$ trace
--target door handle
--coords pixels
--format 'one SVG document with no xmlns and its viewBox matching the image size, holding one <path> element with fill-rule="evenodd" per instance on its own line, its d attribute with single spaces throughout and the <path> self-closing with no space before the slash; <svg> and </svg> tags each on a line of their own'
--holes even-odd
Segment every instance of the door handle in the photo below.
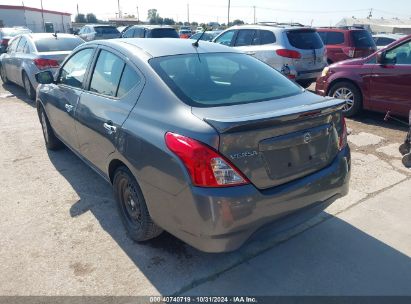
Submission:
<svg viewBox="0 0 411 304">
<path fill-rule="evenodd" d="M 74 107 L 73 105 L 69 104 L 65 104 L 65 108 L 68 113 L 70 113 Z"/>
<path fill-rule="evenodd" d="M 116 125 L 115 127 L 111 121 L 104 123 L 103 126 L 106 131 L 109 135 L 111 135 L 116 132 L 117 129 Z"/>
</svg>

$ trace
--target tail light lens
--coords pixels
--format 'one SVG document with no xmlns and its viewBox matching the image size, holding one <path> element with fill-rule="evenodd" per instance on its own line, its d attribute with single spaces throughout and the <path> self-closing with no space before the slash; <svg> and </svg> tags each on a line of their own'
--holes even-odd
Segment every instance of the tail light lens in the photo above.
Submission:
<svg viewBox="0 0 411 304">
<path fill-rule="evenodd" d="M 169 132 L 165 136 L 166 146 L 181 159 L 188 171 L 192 181 L 195 186 L 204 187 L 225 187 L 249 184 L 249 181 L 230 162 L 216 151 L 204 144 L 193 139 L 173 133 Z"/>
<path fill-rule="evenodd" d="M 59 65 L 58 61 L 51 59 L 47 59 L 40 58 L 32 60 L 34 63 L 40 70 L 52 68 L 58 68 L 59 66 Z"/>
<path fill-rule="evenodd" d="M 343 48 L 344 55 L 345 53 L 348 57 L 353 58 L 355 57 L 355 48 L 347 47 L 345 48 Z"/>
<path fill-rule="evenodd" d="M 301 54 L 297 51 L 285 49 L 278 49 L 280 50 L 276 50 L 277 55 L 281 56 L 282 57 L 290 58 L 295 59 L 299 59 L 301 58 Z"/>
<path fill-rule="evenodd" d="M 0 39 L 0 45 L 7 46 L 8 46 L 9 39 Z"/>
<path fill-rule="evenodd" d="M 340 151 L 344 149 L 346 147 L 347 143 L 347 129 L 346 122 L 344 116 L 341 117 L 342 129 L 339 138 L 339 149 Z"/>
</svg>

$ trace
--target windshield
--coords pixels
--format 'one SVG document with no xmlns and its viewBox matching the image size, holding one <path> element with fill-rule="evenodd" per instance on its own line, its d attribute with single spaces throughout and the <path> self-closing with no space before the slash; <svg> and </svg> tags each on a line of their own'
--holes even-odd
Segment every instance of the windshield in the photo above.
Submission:
<svg viewBox="0 0 411 304">
<path fill-rule="evenodd" d="M 153 29 L 151 35 L 152 38 L 179 38 L 179 37 L 175 29 L 171 28 L 165 28 L 161 29 Z"/>
<path fill-rule="evenodd" d="M 320 49 L 324 47 L 324 45 L 318 33 L 314 30 L 307 30 L 303 29 L 305 30 L 296 30 L 288 31 L 287 34 L 288 39 L 291 45 L 296 48 L 301 49 Z"/>
<path fill-rule="evenodd" d="M 113 27 L 106 26 L 102 27 L 101 26 L 99 27 L 94 27 L 94 29 L 96 32 L 96 33 L 101 35 L 106 34 L 120 34 L 120 33 L 117 28 Z"/>
<path fill-rule="evenodd" d="M 188 54 L 155 58 L 150 60 L 150 64 L 163 80 L 180 99 L 191 106 L 202 107 L 210 107 L 250 103 L 281 98 L 298 94 L 302 92 L 301 88 L 277 71 L 266 64 L 246 54 L 230 53 L 206 53 L 204 54 Z"/>
<path fill-rule="evenodd" d="M 36 40 L 34 42 L 38 52 L 50 52 L 67 51 L 71 51 L 76 47 L 84 42 L 83 40 L 77 37 L 69 38 L 59 38 L 57 39 L 53 37 L 51 38 L 44 38 Z"/>
<path fill-rule="evenodd" d="M 368 31 L 364 30 L 357 30 L 351 32 L 352 38 L 354 42 L 354 46 L 356 47 L 363 48 L 375 48 L 376 46 L 374 41 L 371 35 Z"/>
</svg>

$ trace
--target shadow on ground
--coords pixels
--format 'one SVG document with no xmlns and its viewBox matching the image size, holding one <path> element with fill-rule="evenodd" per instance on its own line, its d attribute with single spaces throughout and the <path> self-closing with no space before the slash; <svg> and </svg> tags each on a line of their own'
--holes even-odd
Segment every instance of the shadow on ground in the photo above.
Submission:
<svg viewBox="0 0 411 304">
<path fill-rule="evenodd" d="M 165 233 L 155 240 L 140 244 L 135 243 L 127 237 L 116 209 L 110 186 L 68 149 L 49 153 L 50 161 L 72 186 L 81 199 L 73 204 L 70 210 L 71 217 L 80 217 L 89 210 L 96 218 L 101 226 L 115 241 L 156 289 L 162 294 L 178 294 L 195 292 L 197 286 L 200 293 L 209 295 L 214 293 L 221 295 L 226 291 L 251 295 L 254 291 L 263 294 L 283 295 L 290 294 L 344 295 L 357 294 L 411 294 L 409 287 L 411 280 L 411 261 L 409 257 L 339 219 L 323 213 L 323 217 L 327 221 L 302 233 L 308 226 L 295 230 L 298 221 L 285 227 L 278 224 L 266 228 L 238 251 L 226 254 L 208 254 L 197 251 L 169 234 Z M 235 277 L 228 281 L 214 280 L 231 269 Z M 251 263 L 256 266 L 235 274 L 238 265 Z M 268 269 L 272 269 L 272 277 L 258 275 Z M 214 285 L 212 289 L 204 290 L 200 287 L 206 287 L 211 281 Z M 223 290 L 217 286 L 226 286 Z M 261 258 L 261 262 L 255 263 Z"/>
<path fill-rule="evenodd" d="M 357 122 L 377 127 L 381 127 L 386 128 L 393 130 L 404 131 L 408 131 L 409 127 L 408 126 L 408 118 L 396 116 L 394 116 L 395 119 L 390 119 L 387 121 L 384 120 L 385 114 L 367 111 L 363 111 L 362 114 L 349 119 Z M 394 120 L 397 119 L 401 121 L 401 122 Z"/>
<path fill-rule="evenodd" d="M 21 100 L 27 104 L 33 107 L 35 107 L 35 103 L 34 101 L 29 99 L 26 94 L 24 89 L 17 85 L 12 83 L 8 84 L 1 83 L 4 90 L 10 92 L 6 94 L 10 94 L 13 95 Z"/>
</svg>

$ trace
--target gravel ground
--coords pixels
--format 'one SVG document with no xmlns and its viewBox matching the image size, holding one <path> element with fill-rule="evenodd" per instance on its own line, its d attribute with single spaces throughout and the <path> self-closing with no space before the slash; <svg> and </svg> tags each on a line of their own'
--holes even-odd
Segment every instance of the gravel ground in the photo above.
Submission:
<svg viewBox="0 0 411 304">
<path fill-rule="evenodd" d="M 348 295 L 358 292 L 355 281 L 361 286 L 361 278 L 368 281 L 367 294 L 396 293 L 408 294 L 411 290 L 399 282 L 411 280 L 410 258 L 411 254 L 409 217 L 411 213 L 411 193 L 405 189 L 410 189 L 411 170 L 403 167 L 397 150 L 406 133 L 406 128 L 395 122 L 384 122 L 381 114 L 364 113 L 360 118 L 348 121 L 353 160 L 352 180 L 350 195 L 334 203 L 327 210 L 311 220 L 301 224 L 290 225 L 289 229 L 266 231 L 236 252 L 228 254 L 207 254 L 199 252 L 166 233 L 157 239 L 145 244 L 136 244 L 126 237 L 115 207 L 110 186 L 67 149 L 57 152 L 49 152 L 45 149 L 40 127 L 33 104 L 25 98 L 23 90 L 13 85 L 0 87 L 0 215 L 0 295 L 139 295 L 209 293 L 213 291 L 239 293 L 243 290 L 257 294 L 315 293 Z M 394 273 L 387 267 L 381 267 L 385 263 L 392 263 Z M 263 275 L 268 270 L 282 275 Z M 393 200 L 393 208 L 386 205 Z M 352 257 L 360 254 L 358 261 Z"/>
</svg>

